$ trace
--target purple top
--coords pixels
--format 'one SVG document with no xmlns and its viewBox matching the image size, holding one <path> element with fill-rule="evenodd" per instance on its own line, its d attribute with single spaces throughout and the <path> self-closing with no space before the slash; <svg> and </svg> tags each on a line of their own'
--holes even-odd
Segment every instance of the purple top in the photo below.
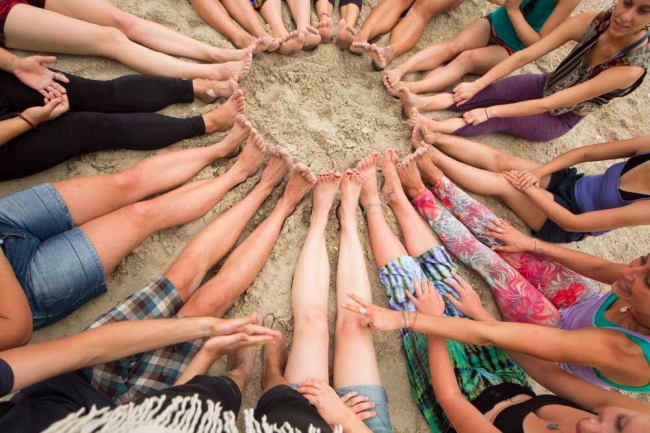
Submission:
<svg viewBox="0 0 650 433">
<path fill-rule="evenodd" d="M 575 185 L 574 190 L 576 201 L 581 213 L 617 208 L 633 203 L 639 200 L 646 200 L 650 197 L 635 199 L 637 200 L 624 200 L 621 196 L 619 190 L 620 179 L 623 171 L 628 163 L 638 158 L 647 158 L 648 152 L 643 154 L 637 155 L 623 162 L 615 164 L 608 168 L 605 173 L 597 175 L 590 175 L 580 178 Z M 606 230 L 592 233 L 595 236 L 599 236 L 610 231 Z"/>
<path fill-rule="evenodd" d="M 603 313 L 617 298 L 612 291 L 604 294 L 597 296 L 568 308 L 562 311 L 563 329 L 568 330 L 576 330 L 589 327 L 596 327 L 625 333 L 628 338 L 639 345 L 648 359 L 648 347 L 650 344 L 650 337 L 635 332 L 621 326 L 615 324 L 605 319 Z M 639 392 L 646 392 L 650 391 L 650 386 L 635 387 L 616 384 L 605 378 L 594 367 L 579 365 L 562 363 L 558 365 L 564 370 L 593 384 L 603 388 L 614 388 Z"/>
</svg>

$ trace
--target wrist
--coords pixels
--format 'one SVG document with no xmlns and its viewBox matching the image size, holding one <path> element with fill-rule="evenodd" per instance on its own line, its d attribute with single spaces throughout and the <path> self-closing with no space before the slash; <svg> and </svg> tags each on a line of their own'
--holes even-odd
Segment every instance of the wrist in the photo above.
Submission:
<svg viewBox="0 0 650 433">
<path fill-rule="evenodd" d="M 18 114 L 18 117 L 24 122 L 32 129 L 37 129 L 35 128 L 43 122 L 38 121 L 40 120 L 34 118 L 34 117 L 27 114 L 27 110 L 24 111 Z"/>
<path fill-rule="evenodd" d="M 16 56 L 12 56 L 8 61 L 7 63 L 2 65 L 2 69 L 10 73 L 15 74 L 15 71 L 20 58 Z"/>
<path fill-rule="evenodd" d="M 207 338 L 219 335 L 218 330 L 219 323 L 221 322 L 220 319 L 215 318 L 211 317 L 201 317 L 197 319 L 200 320 L 200 324 L 199 328 L 201 331 L 201 338 Z"/>
</svg>

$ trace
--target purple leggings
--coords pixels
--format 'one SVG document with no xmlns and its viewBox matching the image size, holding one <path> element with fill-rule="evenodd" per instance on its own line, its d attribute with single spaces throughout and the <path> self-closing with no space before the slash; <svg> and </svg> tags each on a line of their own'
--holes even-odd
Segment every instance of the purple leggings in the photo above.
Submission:
<svg viewBox="0 0 650 433">
<path fill-rule="evenodd" d="M 453 134 L 459 136 L 468 137 L 497 132 L 502 132 L 536 142 L 548 141 L 559 137 L 565 134 L 581 121 L 582 117 L 570 112 L 557 116 L 547 113 L 520 117 L 498 118 L 492 118 L 478 125 L 467 125 L 456 130 Z M 522 74 L 508 77 L 491 84 L 477 94 L 469 101 L 460 107 L 453 105 L 447 109 L 452 111 L 463 112 L 474 109 L 543 98 L 544 85 L 548 74 Z"/>
</svg>

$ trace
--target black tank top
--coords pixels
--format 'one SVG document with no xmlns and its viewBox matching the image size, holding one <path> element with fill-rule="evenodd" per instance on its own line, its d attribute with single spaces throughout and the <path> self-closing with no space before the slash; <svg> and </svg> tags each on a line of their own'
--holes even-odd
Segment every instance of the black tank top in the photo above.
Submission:
<svg viewBox="0 0 650 433">
<path fill-rule="evenodd" d="M 629 159 L 626 163 L 620 175 L 623 176 L 627 172 L 636 167 L 650 160 L 650 152 L 648 152 L 643 154 L 637 155 Z M 622 199 L 627 201 L 631 201 L 648 198 L 649 196 L 645 194 L 626 191 L 619 188 L 619 193 Z"/>
<path fill-rule="evenodd" d="M 524 433 L 523 427 L 523 423 L 526 416 L 542 407 L 549 405 L 560 405 L 582 410 L 584 410 L 569 400 L 553 395 L 544 395 L 538 396 L 533 392 L 527 388 L 516 384 L 504 383 L 503 384 L 492 386 L 483 391 L 476 399 L 472 401 L 473 405 L 484 414 L 490 411 L 497 404 L 505 400 L 521 394 L 532 396 L 532 398 L 517 404 L 507 407 L 500 412 L 493 421 L 493 425 L 501 431 L 507 433 Z"/>
</svg>

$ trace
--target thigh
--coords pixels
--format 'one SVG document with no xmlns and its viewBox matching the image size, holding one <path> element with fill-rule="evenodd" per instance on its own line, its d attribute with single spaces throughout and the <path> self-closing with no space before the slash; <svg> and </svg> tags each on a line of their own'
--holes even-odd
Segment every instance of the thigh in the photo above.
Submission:
<svg viewBox="0 0 650 433">
<path fill-rule="evenodd" d="M 46 9 L 66 16 L 90 23 L 93 23 L 98 25 L 115 27 L 118 16 L 122 11 L 106 0 L 47 0 L 46 5 Z"/>
<path fill-rule="evenodd" d="M 493 45 L 485 47 L 485 46 L 467 51 L 464 54 L 469 56 L 468 67 L 468 72 L 470 73 L 482 75 L 486 73 L 499 63 L 509 57 L 507 52 L 503 47 Z"/>
<path fill-rule="evenodd" d="M 105 33 L 101 26 L 65 16 L 51 11 L 20 4 L 14 7 L 8 17 L 5 26 L 5 45 L 10 48 L 57 53 L 84 55 L 100 55 L 99 43 L 105 39 Z"/>
<path fill-rule="evenodd" d="M 450 42 L 457 43 L 465 50 L 469 50 L 484 47 L 487 45 L 490 38 L 491 28 L 489 21 L 484 17 L 473 22 L 468 26 L 459 32 Z"/>
</svg>

